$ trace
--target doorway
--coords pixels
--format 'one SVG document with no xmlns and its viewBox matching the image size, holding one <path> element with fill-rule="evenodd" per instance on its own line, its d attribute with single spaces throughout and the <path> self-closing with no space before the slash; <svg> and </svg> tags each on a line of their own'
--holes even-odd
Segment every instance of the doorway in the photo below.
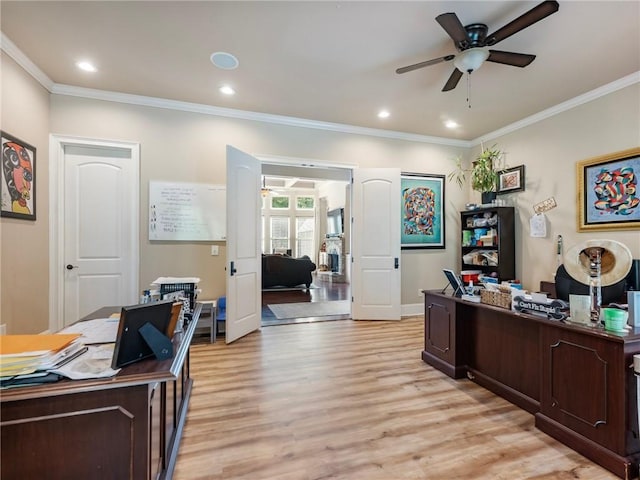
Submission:
<svg viewBox="0 0 640 480">
<path fill-rule="evenodd" d="M 330 228 L 327 212 L 332 209 L 349 212 L 351 170 L 343 168 L 303 167 L 270 163 L 263 163 L 262 169 L 263 175 L 262 185 L 263 203 L 262 221 L 263 243 L 263 254 L 283 254 L 295 257 L 308 256 L 317 268 L 312 273 L 311 285 L 302 284 L 292 287 L 271 287 L 262 289 L 262 326 L 269 326 L 296 323 L 347 319 L 351 318 L 351 287 L 349 277 L 346 273 L 348 253 L 350 249 L 348 221 L 346 231 L 337 232 Z M 344 263 L 339 273 L 336 264 L 332 269 L 327 261 L 337 256 L 335 249 L 327 253 L 328 236 L 344 245 L 340 252 Z M 297 207 L 313 204 L 313 212 L 305 212 Z M 300 232 L 300 225 L 306 226 L 308 230 Z"/>
</svg>

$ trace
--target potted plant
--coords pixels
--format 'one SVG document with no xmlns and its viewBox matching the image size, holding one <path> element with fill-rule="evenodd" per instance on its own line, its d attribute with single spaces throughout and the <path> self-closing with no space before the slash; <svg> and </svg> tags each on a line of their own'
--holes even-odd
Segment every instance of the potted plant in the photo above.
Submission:
<svg viewBox="0 0 640 480">
<path fill-rule="evenodd" d="M 464 169 L 460 158 L 457 159 L 456 169 L 448 175 L 450 181 L 455 181 L 461 188 L 466 179 L 470 174 L 471 188 L 482 194 L 482 203 L 486 204 L 495 199 L 498 182 L 498 172 L 504 168 L 503 161 L 503 152 L 494 146 L 487 149 L 483 148 L 481 153 L 474 160 L 470 169 Z"/>
</svg>

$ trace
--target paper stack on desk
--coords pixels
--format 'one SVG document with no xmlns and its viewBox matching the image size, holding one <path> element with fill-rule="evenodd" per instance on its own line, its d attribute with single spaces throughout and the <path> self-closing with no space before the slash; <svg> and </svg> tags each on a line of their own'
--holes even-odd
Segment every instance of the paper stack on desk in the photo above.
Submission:
<svg viewBox="0 0 640 480">
<path fill-rule="evenodd" d="M 33 335 L 6 335 L 0 336 L 0 377 L 4 377 L 29 374 L 39 370 L 46 370 L 54 368 L 74 357 L 84 348 L 83 344 L 77 341 L 80 336 L 79 334 L 35 334 Z"/>
</svg>

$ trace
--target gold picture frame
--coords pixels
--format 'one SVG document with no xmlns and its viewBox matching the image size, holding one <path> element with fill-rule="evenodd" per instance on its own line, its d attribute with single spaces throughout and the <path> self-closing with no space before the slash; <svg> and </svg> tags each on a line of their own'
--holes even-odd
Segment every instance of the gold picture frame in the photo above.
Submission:
<svg viewBox="0 0 640 480">
<path fill-rule="evenodd" d="M 640 147 L 634 148 L 588 159 L 577 163 L 577 228 L 579 232 L 583 232 L 607 230 L 629 230 L 640 229 L 640 190 L 638 186 L 640 175 Z"/>
</svg>

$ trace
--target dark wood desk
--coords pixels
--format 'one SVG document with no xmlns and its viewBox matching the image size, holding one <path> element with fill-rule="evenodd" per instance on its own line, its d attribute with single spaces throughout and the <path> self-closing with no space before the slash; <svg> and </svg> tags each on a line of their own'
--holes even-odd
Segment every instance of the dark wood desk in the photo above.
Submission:
<svg viewBox="0 0 640 480">
<path fill-rule="evenodd" d="M 193 384 L 189 370 L 189 349 L 200 311 L 198 307 L 185 331 L 174 336 L 174 358 L 164 361 L 149 359 L 125 367 L 113 378 L 78 381 L 64 380 L 51 384 L 3 390 L 0 394 L 1 466 L 1 480 L 36 479 L 60 480 L 77 479 L 132 480 L 171 479 Z M 118 307 L 104 307 L 85 319 L 108 317 L 112 313 L 119 311 Z"/>
<path fill-rule="evenodd" d="M 640 444 L 637 414 L 636 381 L 633 371 L 633 355 L 640 352 L 640 328 L 623 334 L 546 319 L 540 316 L 516 313 L 506 309 L 469 302 L 436 292 L 425 291 L 425 343 L 422 360 L 453 378 L 466 377 L 535 415 L 535 426 L 622 478 L 629 479 L 637 477 Z"/>
</svg>

